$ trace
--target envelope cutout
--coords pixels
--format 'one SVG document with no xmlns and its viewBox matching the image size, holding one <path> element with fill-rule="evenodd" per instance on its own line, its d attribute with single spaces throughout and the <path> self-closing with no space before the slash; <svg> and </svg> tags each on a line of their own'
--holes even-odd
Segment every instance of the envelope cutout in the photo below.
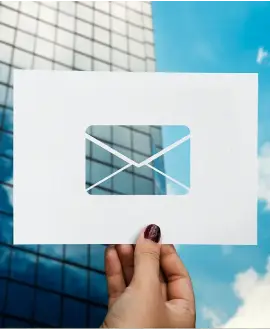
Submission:
<svg viewBox="0 0 270 330">
<path fill-rule="evenodd" d="M 190 189 L 190 130 L 185 126 L 118 126 L 98 125 L 88 127 L 85 133 L 86 151 L 86 169 L 85 173 L 86 190 L 89 194 L 96 195 L 167 195 L 183 195 L 188 193 Z M 167 133 L 163 140 L 163 132 Z"/>
</svg>

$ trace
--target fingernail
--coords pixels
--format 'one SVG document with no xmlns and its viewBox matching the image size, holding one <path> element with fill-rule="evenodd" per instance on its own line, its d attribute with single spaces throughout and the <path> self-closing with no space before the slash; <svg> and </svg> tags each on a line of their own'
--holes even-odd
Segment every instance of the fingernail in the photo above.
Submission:
<svg viewBox="0 0 270 330">
<path fill-rule="evenodd" d="M 158 243 L 160 241 L 161 235 L 161 231 L 159 226 L 152 224 L 147 226 L 144 233 L 144 237 L 145 239 L 149 239 L 156 243 Z"/>
</svg>

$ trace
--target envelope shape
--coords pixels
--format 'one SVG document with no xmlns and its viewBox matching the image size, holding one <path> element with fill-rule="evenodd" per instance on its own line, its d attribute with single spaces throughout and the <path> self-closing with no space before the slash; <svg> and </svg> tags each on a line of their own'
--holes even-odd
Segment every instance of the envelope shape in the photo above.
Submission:
<svg viewBox="0 0 270 330">
<path fill-rule="evenodd" d="M 98 195 L 106 195 L 110 194 L 119 195 L 163 195 L 170 194 L 178 195 L 187 194 L 190 189 L 189 181 L 190 173 L 189 163 L 190 155 L 190 130 L 185 126 L 148 126 L 150 125 L 134 126 L 127 125 L 117 126 L 98 125 L 88 127 L 85 133 L 86 145 L 86 165 L 85 169 L 86 181 L 86 190 L 89 194 Z M 169 174 L 172 172 L 173 176 Z"/>
</svg>

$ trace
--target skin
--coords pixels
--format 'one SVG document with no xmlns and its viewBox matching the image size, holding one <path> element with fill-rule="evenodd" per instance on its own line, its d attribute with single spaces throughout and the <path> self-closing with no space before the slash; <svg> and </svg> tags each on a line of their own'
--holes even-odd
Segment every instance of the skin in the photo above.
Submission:
<svg viewBox="0 0 270 330">
<path fill-rule="evenodd" d="M 184 265 L 177 254 L 173 245 L 163 245 L 144 238 L 144 233 L 142 232 L 137 241 L 135 247 L 131 245 L 122 245 L 110 246 L 107 250 L 105 256 L 105 264 L 109 298 L 109 305 L 108 312 L 101 328 L 195 328 L 195 303 L 194 294 L 190 277 Z"/>
</svg>

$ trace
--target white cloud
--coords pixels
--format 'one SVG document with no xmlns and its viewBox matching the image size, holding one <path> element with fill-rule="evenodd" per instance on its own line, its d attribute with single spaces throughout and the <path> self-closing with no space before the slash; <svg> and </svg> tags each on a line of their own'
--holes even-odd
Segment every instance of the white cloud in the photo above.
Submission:
<svg viewBox="0 0 270 330">
<path fill-rule="evenodd" d="M 259 185 L 258 198 L 261 200 L 266 202 L 266 209 L 270 211 L 270 142 L 266 142 L 262 147 L 260 151 L 259 159 L 258 163 L 259 169 Z"/>
<path fill-rule="evenodd" d="M 204 318 L 210 320 L 212 326 L 222 328 L 270 328 L 270 293 L 270 258 L 269 256 L 266 267 L 266 272 L 262 275 L 258 273 L 252 268 L 236 275 L 233 285 L 234 294 L 242 301 L 240 305 L 233 316 L 222 325 L 220 321 L 220 318 L 214 310 L 207 308 L 206 309 L 203 314 Z"/>
<path fill-rule="evenodd" d="M 267 51 L 263 49 L 265 48 L 261 47 L 258 49 L 256 61 L 258 64 L 262 64 L 262 63 L 266 58 L 270 56 L 270 53 Z"/>
</svg>

